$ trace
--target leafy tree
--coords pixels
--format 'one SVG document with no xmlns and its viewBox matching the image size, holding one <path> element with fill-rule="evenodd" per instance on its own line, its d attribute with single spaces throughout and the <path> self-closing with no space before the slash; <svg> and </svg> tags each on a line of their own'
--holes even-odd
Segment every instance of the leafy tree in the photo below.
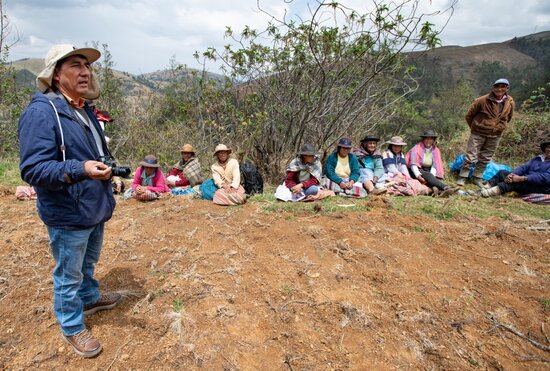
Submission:
<svg viewBox="0 0 550 371">
<path fill-rule="evenodd" d="M 288 160 L 304 142 L 313 143 L 326 153 L 331 150 L 340 136 L 347 135 L 355 138 L 379 127 L 390 109 L 405 96 L 417 88 L 404 58 L 403 51 L 418 48 L 433 48 L 440 43 L 432 23 L 423 21 L 423 15 L 416 14 L 417 1 L 406 0 L 398 3 L 374 1 L 369 11 L 363 15 L 335 1 L 320 1 L 312 8 L 309 20 L 297 21 L 272 17 L 265 30 L 259 31 L 247 27 L 238 35 L 228 26 L 225 35 L 232 41 L 221 51 L 210 48 L 196 58 L 221 61 L 228 78 L 238 86 L 229 105 L 235 105 L 233 113 L 214 118 L 215 124 L 224 127 L 227 132 L 235 135 L 233 141 L 245 156 L 251 157 L 272 180 L 278 178 Z M 244 138 L 237 135 L 242 127 L 246 128 Z M 258 5 L 260 12 L 267 13 Z"/>
<path fill-rule="evenodd" d="M 22 111 L 28 102 L 28 98 L 30 93 L 30 89 L 21 88 L 17 83 L 16 79 L 17 77 L 15 69 L 7 62 L 10 49 L 18 40 L 11 41 L 12 31 L 9 19 L 4 10 L 2 0 L 0 0 L 0 130 L 2 133 L 2 140 L 0 143 L 0 157 L 4 158 L 16 156 L 18 150 L 17 127 L 18 119 Z"/>
</svg>

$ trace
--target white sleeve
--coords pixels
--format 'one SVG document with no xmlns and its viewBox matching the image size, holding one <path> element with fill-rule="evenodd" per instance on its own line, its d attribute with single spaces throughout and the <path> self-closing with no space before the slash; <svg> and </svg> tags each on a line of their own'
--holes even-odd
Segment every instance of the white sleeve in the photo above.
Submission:
<svg viewBox="0 0 550 371">
<path fill-rule="evenodd" d="M 416 178 L 417 178 L 422 175 L 421 174 L 418 168 L 419 167 L 415 165 L 411 165 L 411 169 Z"/>
</svg>

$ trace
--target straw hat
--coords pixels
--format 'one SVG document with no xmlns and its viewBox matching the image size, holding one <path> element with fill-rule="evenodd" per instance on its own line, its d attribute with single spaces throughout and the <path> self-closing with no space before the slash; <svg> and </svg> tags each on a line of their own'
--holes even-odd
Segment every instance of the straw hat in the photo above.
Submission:
<svg viewBox="0 0 550 371">
<path fill-rule="evenodd" d="M 216 156 L 217 152 L 222 151 L 228 151 L 226 152 L 230 153 L 233 151 L 224 144 L 218 144 L 215 148 L 215 150 L 213 155 Z"/>
<path fill-rule="evenodd" d="M 391 145 L 405 146 L 407 144 L 403 139 L 401 136 L 393 136 L 388 143 Z"/>
<path fill-rule="evenodd" d="M 191 153 L 195 154 L 194 150 L 191 144 L 184 144 L 180 150 L 181 153 Z"/>
<path fill-rule="evenodd" d="M 57 45 L 53 45 L 48 52 L 45 61 L 45 67 L 39 74 L 36 80 L 37 87 L 42 93 L 52 87 L 52 81 L 56 65 L 59 61 L 74 55 L 81 55 L 85 57 L 90 64 L 94 62 L 100 58 L 101 54 L 99 51 L 93 48 L 76 48 L 75 46 L 68 44 L 61 44 Z M 94 73 L 92 71 L 88 91 L 83 98 L 88 99 L 97 99 L 100 94 L 99 84 Z"/>
</svg>

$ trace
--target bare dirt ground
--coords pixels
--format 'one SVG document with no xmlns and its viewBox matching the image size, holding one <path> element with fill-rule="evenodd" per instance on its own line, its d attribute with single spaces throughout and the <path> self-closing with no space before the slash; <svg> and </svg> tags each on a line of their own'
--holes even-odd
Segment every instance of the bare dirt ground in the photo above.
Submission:
<svg viewBox="0 0 550 371">
<path fill-rule="evenodd" d="M 6 191 L 0 198 L 0 369 L 180 369 L 233 370 L 497 369 L 518 370 L 550 369 L 550 280 L 550 232 L 527 230 L 537 220 L 526 218 L 509 220 L 462 217 L 443 222 L 425 215 L 405 216 L 378 199 L 365 211 L 325 212 L 322 207 L 300 212 L 264 212 L 260 202 L 225 209 L 204 201 L 168 198 L 151 203 L 119 202 L 113 219 L 107 223 L 105 246 L 96 272 L 104 291 L 121 291 L 125 300 L 113 310 L 101 312 L 87 318 L 86 323 L 105 348 L 98 357 L 86 360 L 78 357 L 62 341 L 52 310 L 52 267 L 46 230 L 37 216 L 35 202 L 21 202 Z"/>
</svg>

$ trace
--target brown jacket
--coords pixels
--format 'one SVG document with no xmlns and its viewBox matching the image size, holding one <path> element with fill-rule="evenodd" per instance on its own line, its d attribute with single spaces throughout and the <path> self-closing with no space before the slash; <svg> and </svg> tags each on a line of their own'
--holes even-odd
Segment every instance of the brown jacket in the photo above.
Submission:
<svg viewBox="0 0 550 371">
<path fill-rule="evenodd" d="M 514 100 L 509 94 L 506 100 L 499 104 L 496 100 L 494 95 L 491 91 L 491 93 L 478 98 L 473 102 L 468 111 L 465 118 L 470 128 L 472 133 L 488 136 L 500 136 L 504 131 L 512 118 L 514 109 Z"/>
</svg>

